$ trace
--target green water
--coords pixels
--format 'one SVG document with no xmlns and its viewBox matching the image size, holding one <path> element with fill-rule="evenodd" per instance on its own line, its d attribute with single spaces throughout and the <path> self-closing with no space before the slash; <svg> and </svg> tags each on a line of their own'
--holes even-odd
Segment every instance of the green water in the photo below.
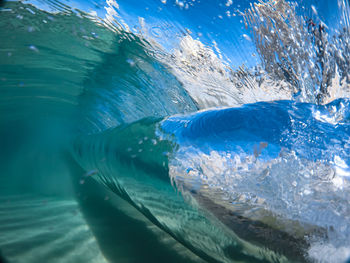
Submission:
<svg viewBox="0 0 350 263">
<path fill-rule="evenodd" d="M 317 123 L 322 135 L 316 134 L 315 138 L 339 155 L 348 156 L 346 141 L 338 144 L 339 134 L 347 135 L 347 112 L 342 103 L 318 109 L 326 111 L 326 120 L 311 114 L 319 105 L 298 104 L 293 101 L 240 107 L 226 115 L 220 109 L 218 115 L 197 111 L 211 107 L 235 107 L 259 101 L 300 99 L 309 102 L 332 100 L 345 94 L 338 86 L 326 85 L 337 71 L 316 68 L 314 72 L 302 72 L 306 62 L 298 56 L 304 44 L 311 44 L 309 58 L 319 62 L 320 56 L 311 39 L 315 37 L 298 23 L 293 24 L 301 28 L 290 28 L 287 20 L 277 14 L 279 6 L 266 5 L 266 17 L 276 17 L 279 26 L 287 32 L 295 30 L 302 36 L 292 49 L 284 48 L 283 40 L 291 42 L 289 33 L 279 40 L 274 31 L 264 33 L 280 42 L 279 55 L 289 58 L 281 64 L 277 55 L 263 45 L 256 48 L 268 66 L 265 73 L 260 67 L 250 70 L 242 66 L 235 71 L 225 62 L 215 41 L 208 37 L 215 47 L 212 51 L 187 29 L 174 22 L 172 29 L 180 31 L 173 35 L 171 30 L 162 36 L 157 27 L 150 26 L 150 33 L 145 29 L 142 18 L 137 16 L 140 27 L 128 28 L 118 12 L 126 12 L 111 0 L 104 4 L 112 19 L 98 17 L 93 11 L 99 11 L 99 3 L 94 2 L 94 9 L 85 12 L 57 1 L 6 1 L 0 11 L 0 262 L 39 263 L 54 262 L 126 262 L 296 262 L 313 261 L 307 253 L 315 236 L 323 242 L 331 240 L 342 249 L 344 235 L 337 236 L 338 226 L 321 225 L 333 216 L 347 228 L 346 182 L 344 178 L 344 189 L 333 191 L 333 177 L 321 183 L 337 194 L 328 193 L 335 207 L 311 211 L 310 216 L 315 221 L 304 223 L 288 215 L 288 209 L 294 213 L 301 212 L 292 205 L 278 208 L 282 215 L 271 210 L 282 201 L 295 201 L 303 209 L 303 200 L 290 185 L 297 187 L 293 172 L 299 176 L 311 169 L 315 170 L 315 182 L 332 169 L 335 160 L 317 156 L 322 162 L 300 161 L 293 151 L 285 158 L 281 141 L 268 144 L 266 140 L 277 140 L 274 132 L 283 130 L 287 142 L 296 136 L 296 149 L 305 147 L 304 142 L 312 142 L 313 130 L 306 124 Z M 267 190 L 268 201 L 261 215 L 258 206 L 233 201 L 224 194 L 231 194 L 235 175 L 258 170 L 256 174 L 261 175 L 259 157 L 266 147 L 272 164 L 264 166 L 263 175 L 281 175 L 271 179 L 276 185 Z M 222 165 L 226 158 L 234 162 L 230 152 L 236 146 L 255 148 L 250 156 L 243 154 L 237 167 Z M 265 189 L 253 180 L 234 191 L 234 195 L 244 189 L 254 202 L 262 201 L 254 194 Z M 348 37 L 344 32 L 326 55 L 339 53 L 342 39 Z M 346 70 L 345 63 L 337 58 L 329 65 L 338 65 L 343 83 Z M 183 145 L 176 131 L 187 133 L 190 139 Z M 186 5 L 177 1 L 171 6 L 187 13 Z M 277 3 L 293 15 L 293 8 L 282 0 Z M 253 29 L 258 40 L 264 24 Z M 320 207 L 324 205 L 322 197 L 308 200 L 305 205 L 321 200 Z M 203 114 L 193 129 L 187 124 Z M 333 134 L 333 141 L 321 140 L 324 134 Z M 190 178 L 196 164 L 199 168 L 197 178 Z M 222 186 L 222 174 L 227 172 L 230 176 Z M 167 131 L 162 125 L 166 122 L 173 123 Z M 248 119 L 244 115 L 249 106 L 252 110 Z M 251 13 L 265 7 L 261 3 Z M 307 135 L 298 132 L 304 130 L 311 129 Z M 346 248 L 339 258 L 346 258 Z M 207 141 L 195 140 L 202 135 Z M 230 1 L 219 6 L 231 6 Z M 283 195 L 279 200 L 273 200 L 279 194 Z M 207 183 L 209 173 L 213 180 Z M 235 52 L 246 48 L 239 46 Z M 256 126 L 262 120 L 264 126 Z M 176 48 L 170 46 L 178 41 Z M 259 139 L 265 131 L 265 138 Z"/>
<path fill-rule="evenodd" d="M 91 179 L 81 184 L 80 179 L 86 173 L 67 157 L 68 145 L 79 133 L 92 133 L 157 112 L 154 106 L 150 112 L 135 108 L 132 102 L 123 107 L 118 96 L 112 100 L 114 79 L 119 79 L 124 82 L 118 84 L 126 97 L 137 89 L 147 95 L 147 90 L 142 91 L 142 83 L 137 83 L 132 79 L 135 73 L 125 61 L 125 56 L 141 60 L 143 64 L 137 70 L 145 79 L 144 87 L 152 79 L 142 67 L 152 67 L 152 59 L 148 57 L 141 42 L 122 33 L 108 30 L 86 18 L 87 14 L 67 9 L 58 13 L 47 13 L 27 3 L 15 2 L 6 2 L 6 9 L 0 11 L 0 88 L 1 92 L 0 103 L 0 167 L 2 172 L 0 179 L 0 248 L 2 256 L 9 262 L 171 262 L 190 261 L 197 262 L 201 260 L 167 234 L 160 230 L 129 204 Z M 167 110 L 162 105 L 163 114 L 178 111 L 173 109 Z M 154 86 L 163 85 L 156 81 Z"/>
</svg>

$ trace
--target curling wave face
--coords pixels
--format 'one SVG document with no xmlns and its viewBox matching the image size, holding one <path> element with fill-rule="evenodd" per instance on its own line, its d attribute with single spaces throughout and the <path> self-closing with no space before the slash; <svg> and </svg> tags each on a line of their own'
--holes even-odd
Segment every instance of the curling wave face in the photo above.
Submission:
<svg viewBox="0 0 350 263">
<path fill-rule="evenodd" d="M 174 116 L 161 121 L 145 120 L 98 135 L 79 139 L 75 149 L 77 161 L 88 169 L 96 168 L 100 172 L 95 178 L 131 202 L 136 207 L 179 240 L 193 249 L 225 261 L 234 260 L 226 252 L 231 243 L 235 250 L 254 258 L 272 260 L 274 253 L 280 254 L 279 259 L 287 258 L 294 260 L 346 260 L 349 255 L 348 233 L 349 229 L 349 143 L 349 100 L 339 100 L 325 106 L 317 106 L 286 101 L 245 105 L 239 108 L 206 111 L 186 116 Z M 172 182 L 196 209 L 187 206 L 180 196 L 174 192 L 168 179 L 168 173 Z M 205 227 L 206 224 L 221 225 L 228 227 L 221 230 Z M 202 216 L 203 210 L 213 214 L 216 219 Z M 318 254 L 317 250 L 328 250 L 328 256 Z M 198 231 L 208 237 L 205 241 L 198 237 Z"/>
<path fill-rule="evenodd" d="M 65 2 L 34 1 L 5 1 L 0 8 L 0 136 L 0 167 L 4 174 L 0 178 L 2 226 L 1 230 L 0 251 L 6 259 L 24 262 L 56 261 L 60 250 L 55 248 L 52 236 L 41 233 L 44 226 L 55 236 L 62 236 L 65 261 L 86 262 L 85 250 L 76 250 L 72 245 L 78 240 L 84 240 L 96 254 L 96 260 L 116 262 L 122 258 L 136 262 L 145 257 L 151 262 L 168 260 L 192 262 L 327 261 L 346 261 L 350 256 L 349 231 L 349 99 L 349 9 L 348 1 L 327 3 L 338 12 L 330 17 L 321 3 L 317 8 L 307 1 L 300 3 L 277 0 L 248 4 L 243 1 L 236 6 L 230 0 L 219 4 L 190 1 L 130 1 Z M 125 239 L 113 240 L 114 233 L 125 233 L 125 222 L 152 241 L 148 248 L 141 240 Z M 50 227 L 52 220 L 49 209 L 63 203 L 62 224 L 56 230 Z M 37 211 L 38 204 L 47 204 L 46 209 L 41 209 L 43 226 L 37 224 L 30 211 Z M 47 243 L 46 249 L 20 250 L 22 245 L 37 241 L 37 248 Z M 13 210 L 16 204 L 25 204 L 28 209 L 17 210 L 13 218 L 3 216 Z M 113 243 L 139 253 L 139 258 L 131 252 L 114 252 Z M 26 233 L 21 239 L 13 228 L 13 221 Z M 67 214 L 73 206 L 78 220 L 67 220 Z M 160 256 L 148 254 L 151 246 L 157 246 Z M 77 229 L 76 235 L 61 235 L 68 229 Z M 98 222 L 102 218 L 110 228 L 103 228 Z"/>
</svg>

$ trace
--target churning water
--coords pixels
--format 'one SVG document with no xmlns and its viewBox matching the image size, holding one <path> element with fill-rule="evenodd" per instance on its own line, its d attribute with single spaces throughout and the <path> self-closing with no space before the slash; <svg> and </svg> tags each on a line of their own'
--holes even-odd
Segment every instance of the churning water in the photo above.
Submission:
<svg viewBox="0 0 350 263">
<path fill-rule="evenodd" d="M 109 0 L 83 1 L 27 0 L 29 1 L 0 1 L 0 262 L 347 262 L 350 257 L 350 72 L 350 9 L 348 0 L 295 1 L 275 0 L 200 1 L 196 0 Z"/>
</svg>

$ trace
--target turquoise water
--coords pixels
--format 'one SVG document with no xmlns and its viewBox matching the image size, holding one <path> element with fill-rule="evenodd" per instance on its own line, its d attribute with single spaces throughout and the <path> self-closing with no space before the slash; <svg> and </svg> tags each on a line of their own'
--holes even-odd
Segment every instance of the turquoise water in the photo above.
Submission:
<svg viewBox="0 0 350 263">
<path fill-rule="evenodd" d="M 242 1 L 64 1 L 3 1 L 0 10 L 0 195 L 0 261 L 9 262 L 346 262 L 350 258 L 349 149 L 349 3 L 345 1 L 315 1 L 287 2 L 283 0 L 254 2 Z"/>
</svg>

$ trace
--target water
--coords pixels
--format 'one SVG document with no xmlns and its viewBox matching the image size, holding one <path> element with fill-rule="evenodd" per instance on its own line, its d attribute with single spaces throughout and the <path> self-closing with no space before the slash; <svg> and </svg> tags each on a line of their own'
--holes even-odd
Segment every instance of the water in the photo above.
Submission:
<svg viewBox="0 0 350 263">
<path fill-rule="evenodd" d="M 3 1 L 0 10 L 0 139 L 0 260 L 7 262 L 310 262 L 346 262 L 350 259 L 349 176 L 350 169 L 349 106 L 349 3 L 343 0 L 335 1 L 238 1 L 64 1 L 32 0 L 28 1 Z"/>
</svg>

